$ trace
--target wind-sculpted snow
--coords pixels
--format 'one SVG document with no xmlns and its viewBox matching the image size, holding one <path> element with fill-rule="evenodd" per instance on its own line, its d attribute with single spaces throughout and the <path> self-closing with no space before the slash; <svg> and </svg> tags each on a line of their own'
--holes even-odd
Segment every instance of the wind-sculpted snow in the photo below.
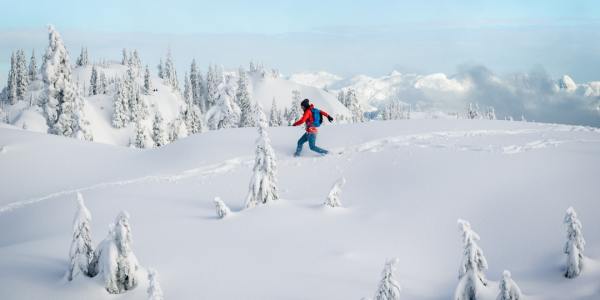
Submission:
<svg viewBox="0 0 600 300">
<path fill-rule="evenodd" d="M 165 299 L 356 299 L 372 296 L 379 286 L 382 263 L 388 258 L 397 257 L 394 279 L 402 288 L 399 299 L 450 300 L 459 284 L 457 274 L 464 248 L 456 228 L 456 219 L 467 219 L 480 236 L 478 245 L 485 250 L 487 286 L 481 288 L 481 300 L 494 300 L 499 293 L 504 270 L 508 270 L 527 299 L 562 300 L 587 300 L 600 298 L 600 201 L 600 185 L 600 132 L 595 128 L 521 122 L 470 120 L 404 120 L 320 127 L 317 145 L 332 151 L 324 158 L 307 151 L 298 159 L 292 156 L 302 128 L 283 127 L 267 128 L 278 166 L 277 179 L 280 200 L 249 210 L 244 210 L 255 154 L 256 128 L 232 129 L 193 135 L 158 149 L 142 150 L 93 143 L 0 127 L 0 145 L 8 150 L 0 155 L 0 272 L 0 299 L 107 299 L 103 278 L 79 276 L 67 282 L 73 214 L 76 210 L 76 194 L 81 192 L 92 218 L 89 224 L 92 246 L 97 247 L 120 210 L 129 212 L 133 246 L 139 265 L 137 286 L 118 297 L 124 299 L 146 299 L 148 265 L 160 273 L 160 287 Z M 565 245 L 564 211 L 570 206 L 577 210 L 586 244 L 580 275 L 573 279 L 565 278 Z M 346 179 L 337 209 L 324 209 L 323 203 L 340 177 Z"/>
</svg>

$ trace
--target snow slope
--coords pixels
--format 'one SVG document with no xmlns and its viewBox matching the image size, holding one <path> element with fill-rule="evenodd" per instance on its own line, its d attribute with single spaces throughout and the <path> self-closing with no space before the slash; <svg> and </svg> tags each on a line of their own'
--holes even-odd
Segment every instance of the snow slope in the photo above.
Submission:
<svg viewBox="0 0 600 300">
<path fill-rule="evenodd" d="M 0 130 L 0 260 L 0 299 L 146 299 L 145 268 L 138 273 L 142 283 L 134 290 L 120 296 L 107 295 L 99 278 L 79 278 L 72 282 L 65 282 L 72 218 L 76 208 L 75 193 L 80 190 L 92 215 L 92 235 L 95 245 L 107 235 L 108 225 L 121 209 L 130 212 L 134 251 L 142 266 L 158 269 L 165 299 L 356 299 L 373 296 L 386 258 L 399 257 L 396 277 L 402 286 L 402 299 L 451 299 L 455 289 L 462 250 L 456 219 L 465 218 L 481 236 L 480 244 L 489 263 L 487 275 L 491 282 L 482 300 L 494 300 L 502 271 L 508 268 L 528 299 L 600 299 L 600 185 L 600 130 L 592 128 L 533 123 L 475 120 L 406 120 L 322 127 L 318 142 L 321 146 L 344 152 L 320 158 L 306 150 L 301 158 L 290 157 L 297 138 L 302 132 L 300 128 L 282 127 L 269 129 L 278 160 L 281 201 L 270 206 L 241 211 L 250 178 L 257 129 L 250 128 L 215 131 L 192 136 L 155 150 L 141 150 L 86 142 L 16 129 L 5 125 Z M 564 279 L 561 268 L 566 258 L 562 252 L 566 232 L 561 220 L 569 205 L 578 210 L 587 244 L 584 271 L 578 279 Z M 333 183 L 343 176 L 348 180 L 341 193 L 342 209 L 326 209 L 321 207 Z M 213 197 L 220 196 L 233 210 L 235 215 L 223 220 L 216 219 Z"/>
<path fill-rule="evenodd" d="M 277 103 L 279 108 L 291 107 L 292 103 L 292 91 L 298 90 L 302 99 L 307 98 L 311 100 L 316 106 L 328 112 L 332 115 L 342 115 L 349 117 L 350 113 L 346 107 L 337 100 L 336 94 L 324 90 L 316 87 L 300 84 L 290 80 L 282 78 L 275 78 L 268 76 L 263 77 L 257 73 L 252 73 L 250 77 L 252 82 L 250 90 L 254 100 L 261 104 L 265 111 L 270 111 L 271 105 L 274 98 Z"/>
</svg>

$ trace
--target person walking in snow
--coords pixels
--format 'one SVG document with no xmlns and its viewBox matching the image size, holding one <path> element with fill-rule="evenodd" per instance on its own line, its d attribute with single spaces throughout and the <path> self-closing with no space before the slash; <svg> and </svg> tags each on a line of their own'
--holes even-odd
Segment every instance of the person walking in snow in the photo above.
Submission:
<svg viewBox="0 0 600 300">
<path fill-rule="evenodd" d="M 304 112 L 302 117 L 291 125 L 296 126 L 305 123 L 306 128 L 306 132 L 301 136 L 297 143 L 297 148 L 294 156 L 299 156 L 302 150 L 304 144 L 308 141 L 310 149 L 315 152 L 324 155 L 328 153 L 328 151 L 317 146 L 316 145 L 316 141 L 318 130 L 317 128 L 320 126 L 323 120 L 323 117 L 327 118 L 329 122 L 333 122 L 333 118 L 329 114 L 322 110 L 315 108 L 313 104 L 310 104 L 308 99 L 304 99 L 301 103 L 301 107 Z"/>
</svg>

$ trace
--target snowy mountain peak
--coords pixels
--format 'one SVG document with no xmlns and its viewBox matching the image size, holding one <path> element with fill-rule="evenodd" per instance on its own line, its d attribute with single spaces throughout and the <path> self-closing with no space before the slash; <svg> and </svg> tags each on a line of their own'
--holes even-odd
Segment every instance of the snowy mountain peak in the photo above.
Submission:
<svg viewBox="0 0 600 300">
<path fill-rule="evenodd" d="M 571 77 L 567 75 L 563 75 L 558 81 L 558 85 L 560 90 L 564 90 L 568 92 L 573 92 L 577 89 L 577 85 Z"/>
</svg>

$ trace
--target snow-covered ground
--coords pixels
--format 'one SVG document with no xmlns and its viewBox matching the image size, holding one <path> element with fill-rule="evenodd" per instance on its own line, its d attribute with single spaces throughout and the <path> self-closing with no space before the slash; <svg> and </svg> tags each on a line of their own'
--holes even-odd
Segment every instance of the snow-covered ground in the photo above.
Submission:
<svg viewBox="0 0 600 300">
<path fill-rule="evenodd" d="M 403 120 L 322 127 L 317 144 L 341 153 L 320 157 L 306 150 L 300 159 L 291 156 L 302 129 L 283 127 L 269 129 L 277 159 L 279 187 L 283 199 L 269 206 L 243 210 L 254 154 L 255 128 L 212 131 L 185 138 L 158 149 L 142 150 L 87 142 L 21 130 L 4 124 L 0 133 L 0 299 L 146 299 L 146 268 L 157 269 L 166 299 L 356 299 L 373 296 L 386 258 L 399 257 L 396 277 L 402 287 L 401 299 L 452 299 L 463 249 L 456 221 L 466 218 L 481 237 L 479 243 L 490 265 L 486 274 L 491 283 L 481 299 L 494 300 L 503 270 L 508 270 L 528 299 L 600 299 L 600 130 L 594 128 L 519 122 L 471 120 Z M 140 286 L 118 297 L 107 294 L 100 278 L 78 278 L 68 283 L 65 278 L 77 191 L 81 192 L 92 215 L 92 235 L 95 246 L 107 235 L 109 225 L 121 210 L 129 211 L 133 235 L 133 250 L 143 268 L 138 273 Z M 570 205 L 578 211 L 587 243 L 582 275 L 574 279 L 563 278 L 565 230 L 562 216 Z M 327 209 L 322 206 L 332 185 L 342 176 L 347 179 L 341 195 L 342 208 Z M 222 221 L 216 217 L 213 199 L 219 195 L 235 213 Z"/>
</svg>

